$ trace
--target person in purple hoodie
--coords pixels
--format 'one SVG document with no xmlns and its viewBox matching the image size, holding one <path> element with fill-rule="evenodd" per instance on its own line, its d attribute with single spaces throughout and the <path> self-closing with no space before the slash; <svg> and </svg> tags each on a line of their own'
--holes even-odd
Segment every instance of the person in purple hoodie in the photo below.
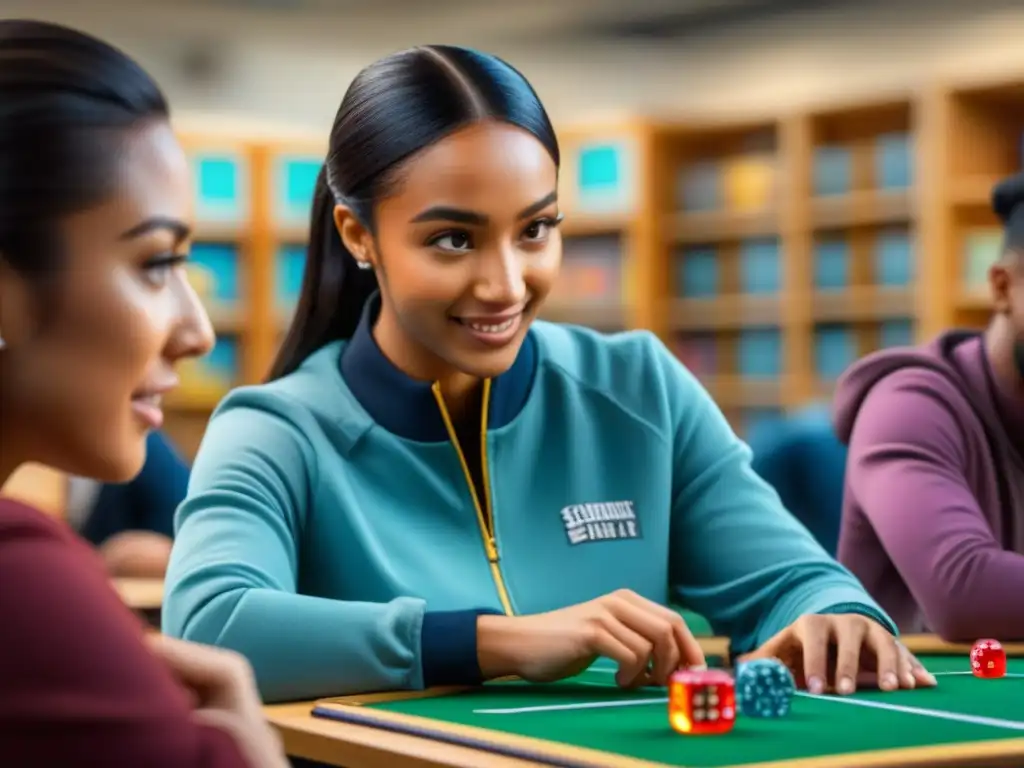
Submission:
<svg viewBox="0 0 1024 768">
<path fill-rule="evenodd" d="M 952 331 L 921 347 L 884 350 L 853 364 L 840 380 L 835 400 L 835 427 L 849 448 L 838 556 L 894 620 L 902 633 L 933 632 L 950 641 L 968 641 L 983 637 L 1024 640 L 1024 178 L 1024 173 L 1001 182 L 993 192 L 993 207 L 1005 226 L 1004 254 L 989 272 L 994 315 L 984 332 Z"/>
</svg>

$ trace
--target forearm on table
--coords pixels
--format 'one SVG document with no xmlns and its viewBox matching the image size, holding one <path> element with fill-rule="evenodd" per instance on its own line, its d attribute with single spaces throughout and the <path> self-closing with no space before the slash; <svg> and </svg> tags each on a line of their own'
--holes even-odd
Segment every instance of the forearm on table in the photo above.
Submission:
<svg viewBox="0 0 1024 768">
<path fill-rule="evenodd" d="M 124 578 L 162 578 L 166 571 L 172 549 L 172 540 L 164 535 L 146 531 L 125 531 L 108 539 L 99 546 L 98 550 L 112 576 Z"/>
<path fill-rule="evenodd" d="M 972 641 L 982 636 L 1009 639 L 1024 638 L 1024 556 L 988 546 L 971 547 L 968 543 L 962 551 L 949 555 L 947 560 L 935 569 L 935 577 L 912 592 L 920 604 L 931 629 L 947 641 Z"/>
<path fill-rule="evenodd" d="M 407 690 L 442 685 L 473 684 L 482 681 L 477 652 L 477 616 L 488 611 L 427 612 L 422 600 L 401 597 L 386 603 L 349 602 L 303 595 L 274 589 L 243 588 L 212 595 L 171 591 L 164 607 L 164 629 L 168 634 L 236 650 L 251 661 L 261 692 L 268 702 L 354 694 L 370 691 Z"/>
<path fill-rule="evenodd" d="M 948 640 L 974 639 L 978 636 L 1024 637 L 1024 556 L 1001 549 L 977 503 L 958 470 L 939 461 L 937 457 L 906 450 L 897 461 L 888 445 L 884 450 L 864 450 L 851 455 L 850 483 L 852 492 L 871 523 L 886 552 L 924 614 L 931 629 Z"/>
</svg>

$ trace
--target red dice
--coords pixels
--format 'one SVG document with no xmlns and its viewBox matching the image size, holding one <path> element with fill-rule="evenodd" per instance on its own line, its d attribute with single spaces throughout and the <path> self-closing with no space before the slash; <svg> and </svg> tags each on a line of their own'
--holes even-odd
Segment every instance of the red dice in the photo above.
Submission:
<svg viewBox="0 0 1024 768">
<path fill-rule="evenodd" d="M 999 641 L 992 639 L 983 639 L 975 643 L 970 654 L 970 659 L 972 671 L 975 676 L 983 678 L 1001 678 L 1005 676 L 1007 663 L 1006 658 L 1006 653 Z"/>
<path fill-rule="evenodd" d="M 669 719 L 673 730 L 685 734 L 719 734 L 731 731 L 734 725 L 736 713 L 734 679 L 727 673 L 720 670 L 690 670 L 673 673 L 669 685 Z"/>
</svg>

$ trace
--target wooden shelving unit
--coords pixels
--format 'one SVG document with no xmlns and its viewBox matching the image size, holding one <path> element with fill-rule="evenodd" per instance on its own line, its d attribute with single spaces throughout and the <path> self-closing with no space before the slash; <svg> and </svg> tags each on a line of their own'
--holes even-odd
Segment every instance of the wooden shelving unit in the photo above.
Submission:
<svg viewBox="0 0 1024 768">
<path fill-rule="evenodd" d="M 928 96 L 928 104 L 938 133 L 931 147 L 931 164 L 935 172 L 932 204 L 934 220 L 930 254 L 935 269 L 922 297 L 923 309 L 931 334 L 947 327 L 979 327 L 987 322 L 990 310 L 987 269 L 1000 254 L 1003 233 L 991 208 L 991 196 L 994 186 L 1007 176 L 1024 171 L 1024 76 L 1016 78 L 993 82 L 961 84 L 934 89 Z"/>
<path fill-rule="evenodd" d="M 168 400 L 167 434 L 182 450 L 191 455 L 202 438 L 211 410 L 231 387 L 254 379 L 261 363 L 255 353 L 259 333 L 257 300 L 260 277 L 258 258 L 259 246 L 258 154 L 255 145 L 215 136 L 183 135 L 180 139 L 190 159 L 193 175 L 196 229 L 191 255 L 190 276 L 210 315 L 218 339 L 213 350 L 205 359 L 185 362 L 179 367 L 183 385 Z"/>
<path fill-rule="evenodd" d="M 1001 234 L 991 210 L 991 190 L 998 181 L 1024 167 L 1024 73 L 1001 82 L 929 88 L 872 102 L 824 105 L 793 114 L 719 123 L 695 121 L 658 126 L 659 165 L 672 169 L 672 177 L 654 182 L 664 244 L 653 299 L 662 303 L 661 317 L 652 326 L 699 377 L 741 435 L 756 424 L 813 401 L 830 399 L 837 376 L 857 359 L 877 349 L 924 341 L 951 327 L 982 327 L 990 315 L 986 271 L 1001 247 Z"/>
<path fill-rule="evenodd" d="M 829 397 L 836 378 L 857 359 L 879 348 L 913 343 L 916 337 L 915 298 L 915 244 L 918 208 L 915 192 L 915 104 L 910 98 L 834 107 L 797 117 L 806 124 L 797 131 L 809 140 L 810 169 L 794 205 L 807 207 L 797 217 L 807 224 L 798 246 L 811 255 L 801 290 L 810 293 L 811 355 L 804 349 L 797 368 L 802 397 Z"/>
<path fill-rule="evenodd" d="M 655 327 L 685 363 L 700 379 L 738 429 L 779 412 L 789 397 L 784 352 L 788 335 L 784 297 L 787 289 L 783 255 L 788 248 L 784 189 L 788 173 L 783 122 L 770 119 L 745 122 L 665 124 L 658 127 L 661 165 L 670 170 L 658 185 L 659 228 L 664 244 L 658 305 L 662 307 L 660 327 Z"/>
<path fill-rule="evenodd" d="M 302 142 L 281 142 L 264 148 L 267 159 L 268 199 L 271 203 L 268 212 L 268 266 L 269 288 L 266 300 L 267 316 L 272 321 L 264 358 L 263 371 L 268 370 L 289 326 L 300 292 L 309 236 L 310 208 L 316 181 L 327 149 L 326 143 Z"/>
<path fill-rule="evenodd" d="M 544 319 L 586 325 L 606 332 L 651 325 L 653 313 L 636 298 L 649 291 L 649 266 L 658 246 L 651 223 L 651 203 L 648 183 L 654 158 L 653 133 L 642 121 L 566 128 L 558 132 L 563 162 L 560 176 L 559 205 L 566 218 L 561 229 L 564 247 L 561 277 L 541 312 Z"/>
<path fill-rule="evenodd" d="M 299 141 L 236 140 L 183 134 L 181 140 L 190 157 L 194 177 L 197 229 L 191 254 L 190 277 L 209 312 L 217 335 L 217 345 L 208 357 L 181 365 L 182 386 L 168 402 L 167 433 L 185 454 L 194 455 L 213 409 L 232 387 L 260 381 L 268 370 L 290 316 L 301 277 L 312 189 L 324 152 L 322 147 Z"/>
<path fill-rule="evenodd" d="M 565 214 L 563 272 L 542 317 L 611 331 L 642 327 L 656 332 L 700 378 L 739 432 L 811 401 L 830 397 L 836 377 L 855 359 L 878 348 L 927 339 L 949 327 L 984 324 L 988 316 L 986 272 L 1001 243 L 989 202 L 994 183 L 1024 166 L 1024 73 L 1004 81 L 938 86 L 881 100 L 818 106 L 794 113 L 727 121 L 639 119 L 561 128 L 560 206 Z M 235 142 L 191 136 L 183 138 L 195 164 L 199 232 L 195 255 L 197 278 L 221 339 L 211 357 L 186 368 L 187 385 L 174 402 L 168 432 L 187 454 L 195 450 L 211 410 L 232 385 L 262 380 L 288 324 L 301 281 L 312 189 L 326 146 L 306 141 Z"/>
</svg>

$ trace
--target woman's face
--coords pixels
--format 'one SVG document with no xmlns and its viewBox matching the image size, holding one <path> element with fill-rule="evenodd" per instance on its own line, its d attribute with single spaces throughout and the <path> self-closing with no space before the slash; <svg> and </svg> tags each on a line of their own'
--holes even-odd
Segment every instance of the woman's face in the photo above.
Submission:
<svg viewBox="0 0 1024 768">
<path fill-rule="evenodd" d="M 63 256 L 56 279 L 48 286 L 29 281 L 6 270 L 0 285 L 4 311 L 0 315 L 7 348 L 0 353 L 0 380 L 5 439 L 24 447 L 22 459 L 36 461 L 81 476 L 115 482 L 131 479 L 144 465 L 146 434 L 162 424 L 161 398 L 177 385 L 174 367 L 181 358 L 206 354 L 214 341 L 209 320 L 187 280 L 183 264 L 189 240 L 190 198 L 189 171 L 186 159 L 169 125 L 160 121 L 131 132 L 118 159 L 120 177 L 115 194 L 97 206 L 69 216 L 59 227 Z"/>
<path fill-rule="evenodd" d="M 561 258 L 561 240 L 558 232 L 557 167 L 544 146 L 529 133 L 504 123 L 484 122 L 465 128 L 416 155 L 400 169 L 395 191 L 376 206 L 376 241 L 340 215 L 341 234 L 354 254 L 372 259 L 380 280 L 383 306 L 376 337 L 394 362 L 419 379 L 442 379 L 454 373 L 493 378 L 512 366 L 529 326 L 557 277 Z"/>
</svg>

